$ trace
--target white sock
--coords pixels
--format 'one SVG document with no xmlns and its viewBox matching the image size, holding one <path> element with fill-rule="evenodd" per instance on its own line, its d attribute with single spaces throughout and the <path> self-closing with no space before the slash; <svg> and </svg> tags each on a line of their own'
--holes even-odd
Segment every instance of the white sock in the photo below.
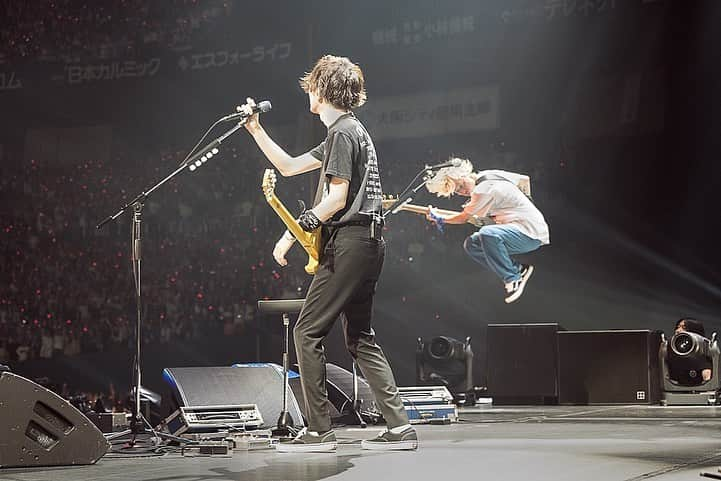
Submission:
<svg viewBox="0 0 721 481">
<path fill-rule="evenodd" d="M 394 434 L 399 434 L 405 430 L 412 427 L 411 426 L 410 424 L 407 424 L 400 426 L 388 430 Z"/>
</svg>

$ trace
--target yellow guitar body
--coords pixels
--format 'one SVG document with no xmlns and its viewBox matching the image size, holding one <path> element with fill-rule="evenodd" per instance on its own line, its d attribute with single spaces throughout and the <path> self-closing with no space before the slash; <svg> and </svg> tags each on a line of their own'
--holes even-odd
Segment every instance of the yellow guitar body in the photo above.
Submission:
<svg viewBox="0 0 721 481">
<path fill-rule="evenodd" d="M 287 227 L 289 231 L 297 240 L 309 256 L 305 269 L 308 274 L 314 274 L 318 271 L 321 245 L 321 233 L 319 228 L 312 232 L 306 232 L 300 227 L 295 218 L 287 209 L 274 193 L 276 181 L 276 175 L 274 169 L 265 169 L 262 187 L 266 200 Z"/>
</svg>

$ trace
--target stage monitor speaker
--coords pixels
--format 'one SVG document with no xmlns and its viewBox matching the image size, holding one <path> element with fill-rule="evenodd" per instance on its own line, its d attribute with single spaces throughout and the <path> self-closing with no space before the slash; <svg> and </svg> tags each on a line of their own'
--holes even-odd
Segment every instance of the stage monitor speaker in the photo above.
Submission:
<svg viewBox="0 0 721 481">
<path fill-rule="evenodd" d="M 558 401 L 558 342 L 557 333 L 561 329 L 557 323 L 531 323 L 529 324 L 489 324 L 487 331 L 487 373 L 488 395 L 493 397 L 495 404 L 552 404 Z"/>
<path fill-rule="evenodd" d="M 3 372 L 0 376 L 0 467 L 24 467 L 80 465 L 93 464 L 105 454 L 110 446 L 102 434 L 90 420 L 68 402 L 49 390 L 29 380 L 9 372 Z"/>
<path fill-rule="evenodd" d="M 660 331 L 638 330 L 604 330 L 602 331 L 568 331 L 559 333 L 559 403 L 564 404 L 586 405 L 591 404 L 651 404 L 660 402 L 660 383 L 658 353 L 661 339 Z"/>
<path fill-rule="evenodd" d="M 178 405 L 191 407 L 210 406 L 222 406 L 256 404 L 263 418 L 262 429 L 275 427 L 282 410 L 283 380 L 282 367 L 271 363 L 253 363 L 251 364 L 237 364 L 232 367 L 188 367 L 166 368 L 163 373 L 164 378 L 170 385 Z M 287 390 L 288 411 L 295 427 L 302 427 L 304 423 L 301 410 L 291 388 Z"/>
</svg>

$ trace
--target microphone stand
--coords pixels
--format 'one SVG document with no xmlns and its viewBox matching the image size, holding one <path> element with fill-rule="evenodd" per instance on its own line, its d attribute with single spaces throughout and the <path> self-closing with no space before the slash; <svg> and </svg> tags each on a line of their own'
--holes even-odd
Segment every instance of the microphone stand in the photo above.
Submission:
<svg viewBox="0 0 721 481">
<path fill-rule="evenodd" d="M 224 140 L 241 128 L 247 122 L 244 117 L 233 127 L 198 151 L 199 152 L 183 161 L 175 170 L 153 186 L 139 194 L 115 213 L 107 217 L 97 224 L 96 228 L 100 229 L 109 222 L 116 219 L 132 208 L 133 212 L 131 234 L 131 258 L 135 288 L 136 311 L 135 342 L 135 355 L 132 378 L 134 394 L 134 404 L 129 429 L 124 431 L 108 435 L 105 439 L 112 440 L 132 433 L 132 438 L 129 445 L 134 446 L 138 434 L 146 433 L 145 425 L 149 426 L 151 432 L 163 438 L 185 443 L 190 440 L 154 431 L 148 420 L 143 415 L 140 408 L 141 372 L 142 292 L 141 288 L 142 216 L 142 210 L 147 199 L 161 186 L 187 168 L 192 171 L 196 169 L 219 152 L 218 148 Z"/>
<path fill-rule="evenodd" d="M 426 166 L 418 172 L 408 185 L 404 189 L 400 195 L 399 193 L 398 199 L 383 213 L 382 218 L 385 219 L 390 214 L 397 214 L 402 206 L 409 203 L 413 200 L 413 196 L 428 182 L 432 169 Z M 421 183 L 411 189 L 411 186 L 423 173 L 428 174 Z"/>
</svg>

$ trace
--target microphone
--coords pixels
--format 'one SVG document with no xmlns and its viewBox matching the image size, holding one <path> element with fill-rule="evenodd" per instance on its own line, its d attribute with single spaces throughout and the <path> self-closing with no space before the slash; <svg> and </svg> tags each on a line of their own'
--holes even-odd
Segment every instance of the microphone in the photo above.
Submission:
<svg viewBox="0 0 721 481">
<path fill-rule="evenodd" d="M 253 114 L 260 113 L 265 113 L 272 109 L 271 101 L 265 100 L 255 105 L 252 109 Z M 230 121 L 238 119 L 245 119 L 251 116 L 252 114 L 250 115 L 244 112 L 237 112 L 232 114 L 227 115 L 221 118 L 221 121 Z"/>
<path fill-rule="evenodd" d="M 426 170 L 434 170 L 443 168 L 448 167 L 456 167 L 461 165 L 462 161 L 461 159 L 455 158 L 445 162 L 431 166 L 427 165 L 425 167 Z"/>
</svg>

